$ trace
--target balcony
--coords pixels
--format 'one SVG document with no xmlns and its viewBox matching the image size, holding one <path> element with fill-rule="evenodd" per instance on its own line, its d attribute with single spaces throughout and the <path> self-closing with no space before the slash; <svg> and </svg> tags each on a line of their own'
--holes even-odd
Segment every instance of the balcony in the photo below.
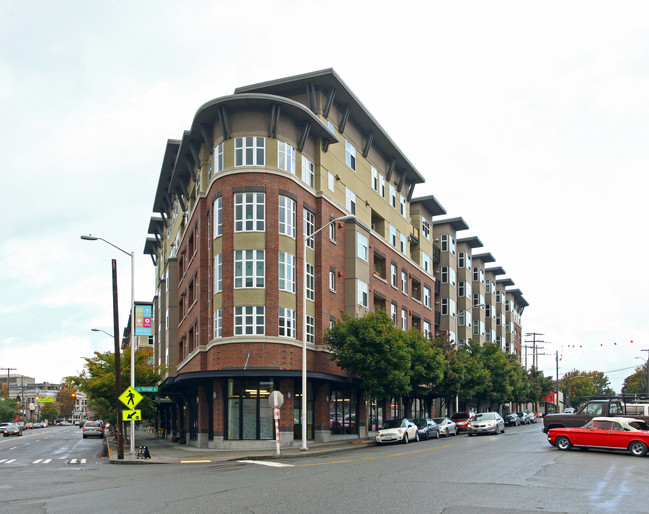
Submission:
<svg viewBox="0 0 649 514">
<path fill-rule="evenodd" d="M 416 227 L 411 223 L 410 226 L 410 238 L 413 242 L 418 244 L 419 242 L 419 229 Z"/>
<path fill-rule="evenodd" d="M 440 262 L 441 258 L 441 252 L 438 246 L 437 245 L 433 245 L 433 260 L 435 264 L 438 264 Z"/>
</svg>

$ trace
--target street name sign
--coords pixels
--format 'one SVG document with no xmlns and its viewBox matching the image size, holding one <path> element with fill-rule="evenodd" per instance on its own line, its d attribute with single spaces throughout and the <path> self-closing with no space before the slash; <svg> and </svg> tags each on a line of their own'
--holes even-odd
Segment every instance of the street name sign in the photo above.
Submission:
<svg viewBox="0 0 649 514">
<path fill-rule="evenodd" d="M 136 386 L 135 389 L 136 391 L 141 392 L 158 392 L 158 387 L 156 386 Z"/>
</svg>

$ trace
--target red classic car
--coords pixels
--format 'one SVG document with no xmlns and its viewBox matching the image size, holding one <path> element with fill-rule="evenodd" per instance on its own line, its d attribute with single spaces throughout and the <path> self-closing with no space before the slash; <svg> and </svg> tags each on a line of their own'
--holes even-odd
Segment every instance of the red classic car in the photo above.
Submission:
<svg viewBox="0 0 649 514">
<path fill-rule="evenodd" d="M 635 456 L 644 456 L 647 452 L 649 445 L 649 425 L 644 421 L 632 418 L 620 417 L 595 417 L 580 428 L 569 427 L 549 429 L 548 438 L 549 443 L 561 450 L 568 450 L 573 447 L 582 448 L 596 448 L 608 450 L 628 451 Z"/>
</svg>

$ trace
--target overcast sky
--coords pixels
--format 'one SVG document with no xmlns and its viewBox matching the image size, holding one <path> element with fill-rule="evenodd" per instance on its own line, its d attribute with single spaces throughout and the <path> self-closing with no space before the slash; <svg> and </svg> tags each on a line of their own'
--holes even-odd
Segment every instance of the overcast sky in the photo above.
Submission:
<svg viewBox="0 0 649 514">
<path fill-rule="evenodd" d="M 450 2 L 258 1 L 33 1 L 0 1 L 0 193 L 0 367 L 53 383 L 82 369 L 82 357 L 113 348 L 111 339 L 92 327 L 112 332 L 111 258 L 118 259 L 121 332 L 128 317 L 130 297 L 130 258 L 101 242 L 81 241 L 80 234 L 98 235 L 136 255 L 136 300 L 150 301 L 154 293 L 154 265 L 143 249 L 167 138 L 180 139 L 200 105 L 244 85 L 333 67 L 426 179 L 414 196 L 434 194 L 451 216 L 462 216 L 470 228 L 459 236 L 477 236 L 505 270 L 529 303 L 522 319 L 524 332 L 544 333 L 539 367 L 554 377 L 556 355 L 560 355 L 559 375 L 573 369 L 606 371 L 615 390 L 649 352 L 648 279 L 643 259 L 647 252 L 647 173 L 649 169 L 649 5 L 645 2 Z"/>
</svg>

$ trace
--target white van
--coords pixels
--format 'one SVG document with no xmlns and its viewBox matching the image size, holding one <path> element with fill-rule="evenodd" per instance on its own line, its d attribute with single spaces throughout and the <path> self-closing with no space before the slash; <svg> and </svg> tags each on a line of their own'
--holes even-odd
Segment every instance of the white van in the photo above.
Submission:
<svg viewBox="0 0 649 514">
<path fill-rule="evenodd" d="M 627 403 L 625 407 L 625 411 L 626 415 L 630 415 L 649 416 L 649 404 L 631 403 Z"/>
</svg>

